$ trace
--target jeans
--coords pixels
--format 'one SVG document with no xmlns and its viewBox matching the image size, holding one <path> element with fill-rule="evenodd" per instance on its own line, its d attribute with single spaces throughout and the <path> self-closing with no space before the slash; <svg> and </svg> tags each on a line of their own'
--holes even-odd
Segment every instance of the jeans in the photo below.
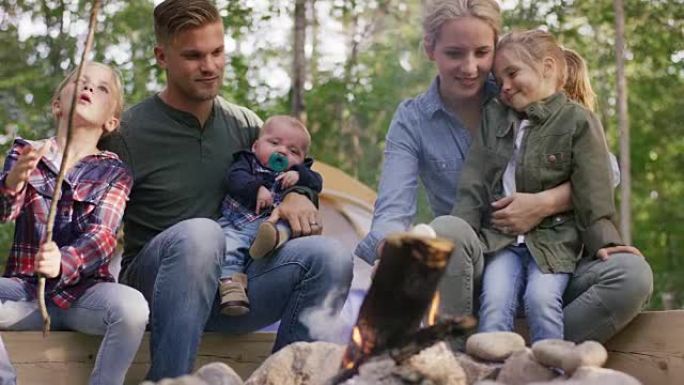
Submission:
<svg viewBox="0 0 684 385">
<path fill-rule="evenodd" d="M 563 298 L 564 308 L 564 329 L 565 339 L 576 342 L 594 340 L 604 343 L 628 324 L 641 310 L 648 300 L 653 290 L 653 277 L 652 272 L 645 258 L 627 253 L 612 254 L 605 262 L 592 256 L 581 258 L 569 282 Z M 453 241 L 456 245 L 440 287 L 440 291 L 443 302 L 442 308 L 448 314 L 472 314 L 478 309 L 474 299 L 478 293 L 484 265 L 484 253 L 482 245 L 473 229 L 465 221 L 453 216 L 441 216 L 432 221 L 431 225 L 439 236 Z"/>
<path fill-rule="evenodd" d="M 229 278 L 235 273 L 243 273 L 246 263 L 250 260 L 249 249 L 255 238 L 260 225 L 268 218 L 266 216 L 253 221 L 244 223 L 236 224 L 231 217 L 221 217 L 218 222 L 222 229 L 225 237 L 225 253 L 222 259 L 220 278 Z M 286 227 L 289 234 L 289 226 L 283 221 L 278 221 L 276 225 L 279 228 Z M 234 214 L 239 216 L 239 213 Z"/>
<path fill-rule="evenodd" d="M 16 385 L 16 374 L 14 369 L 12 365 L 2 340 L 0 338 L 0 385 Z"/>
<path fill-rule="evenodd" d="M 129 287 L 115 283 L 101 282 L 91 287 L 67 309 L 62 309 L 48 302 L 48 309 L 53 330 L 73 330 L 87 334 L 104 336 L 101 343 L 90 378 L 89 384 L 94 385 L 108 384 L 121 385 L 139 347 L 148 321 L 148 306 L 141 293 Z M 25 330 L 42 330 L 42 321 L 36 300 L 33 287 L 9 278 L 0 278 L 0 329 L 20 331 Z"/>
<path fill-rule="evenodd" d="M 331 317 L 335 317 L 343 305 L 352 277 L 352 255 L 333 239 L 317 236 L 309 236 L 290 240 L 272 256 L 256 261 L 249 260 L 244 269 L 248 277 L 250 313 L 239 317 L 228 317 L 220 314 L 217 292 L 220 273 L 220 265 L 225 249 L 225 237 L 217 222 L 204 218 L 196 218 L 182 221 L 160 233 L 147 244 L 122 273 L 121 281 L 139 289 L 149 301 L 151 310 L 151 367 L 146 378 L 155 381 L 167 377 L 175 377 L 189 373 L 193 366 L 203 329 L 230 333 L 247 333 L 281 320 L 274 351 L 292 342 L 314 340 L 314 325 L 304 323 L 305 317 L 324 303 L 331 304 L 326 311 Z"/>
<path fill-rule="evenodd" d="M 512 331 L 520 300 L 522 298 L 530 332 L 532 342 L 550 338 L 557 339 L 563 339 L 563 316 L 562 295 L 567 286 L 570 275 L 566 273 L 546 274 L 541 271 L 525 245 L 510 246 L 487 257 L 486 265 L 484 271 L 481 299 L 479 331 L 483 332 L 500 331 Z"/>
</svg>

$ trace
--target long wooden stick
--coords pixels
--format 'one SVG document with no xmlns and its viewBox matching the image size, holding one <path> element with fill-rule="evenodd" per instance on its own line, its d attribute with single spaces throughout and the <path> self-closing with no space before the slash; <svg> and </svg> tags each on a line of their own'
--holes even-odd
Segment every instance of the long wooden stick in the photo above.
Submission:
<svg viewBox="0 0 684 385">
<path fill-rule="evenodd" d="M 66 138 L 60 169 L 55 186 L 48 216 L 45 243 L 52 241 L 55 218 L 56 217 L 57 205 L 61 195 L 61 188 L 67 169 L 69 149 L 71 142 L 71 138 L 75 109 L 78 98 L 79 85 L 83 68 L 87 60 L 87 56 L 92 46 L 100 1 L 94 0 L 91 11 L 88 34 L 86 40 L 84 49 L 75 77 L 75 86 L 69 111 Z M 45 337 L 49 334 L 50 328 L 50 317 L 47 311 L 45 296 L 45 290 L 46 278 L 41 275 L 38 280 L 37 295 L 39 307 L 43 323 L 43 336 Z"/>
</svg>

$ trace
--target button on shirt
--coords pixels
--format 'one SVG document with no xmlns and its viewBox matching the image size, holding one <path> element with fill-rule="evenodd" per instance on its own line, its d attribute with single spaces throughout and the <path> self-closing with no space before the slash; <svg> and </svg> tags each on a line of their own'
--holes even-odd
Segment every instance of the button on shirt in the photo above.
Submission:
<svg viewBox="0 0 684 385">
<path fill-rule="evenodd" d="M 114 281 L 107 267 L 116 246 L 116 233 L 121 221 L 132 180 L 131 174 L 115 154 L 105 151 L 84 157 L 67 172 L 63 183 L 55 221 L 53 241 L 58 245 L 61 255 L 61 273 L 55 278 L 46 280 L 46 297 L 65 310 L 90 287 L 99 282 Z M 30 287 L 30 292 L 35 292 L 37 277 L 34 271 L 36 254 L 45 237 L 47 218 L 54 190 L 61 157 L 54 137 L 43 143 L 31 142 L 21 139 L 16 140 L 4 164 L 4 170 L 0 176 L 0 218 L 2 222 L 16 220 L 14 239 L 9 255 L 4 276 L 13 278 Z M 21 150 L 30 144 L 37 148 L 45 144 L 52 146 L 36 167 L 30 174 L 28 181 L 21 191 L 15 192 L 5 187 L 5 181 L 8 173 L 17 161 Z"/>
<path fill-rule="evenodd" d="M 455 200 L 460 172 L 471 143 L 471 135 L 459 118 L 447 109 L 439 94 L 439 78 L 437 77 L 426 92 L 415 98 L 403 101 L 396 111 L 387 134 L 384 155 L 384 161 L 370 233 L 360 242 L 355 251 L 356 255 L 371 263 L 375 260 L 378 242 L 391 232 L 406 230 L 411 226 L 417 211 L 418 176 L 425 187 L 430 206 L 435 216 L 445 215 L 451 212 Z M 496 94 L 496 86 L 492 81 L 485 84 L 486 101 Z"/>
</svg>

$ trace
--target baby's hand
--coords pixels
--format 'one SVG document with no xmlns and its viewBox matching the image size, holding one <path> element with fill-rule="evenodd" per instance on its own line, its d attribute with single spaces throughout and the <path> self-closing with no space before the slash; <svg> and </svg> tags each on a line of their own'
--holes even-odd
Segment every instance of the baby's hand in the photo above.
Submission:
<svg viewBox="0 0 684 385">
<path fill-rule="evenodd" d="M 295 185 L 299 180 L 299 174 L 297 171 L 291 170 L 280 174 L 277 178 L 276 176 L 276 181 L 280 181 L 281 185 L 282 188 L 285 189 L 289 188 Z"/>
<path fill-rule="evenodd" d="M 17 161 L 7 175 L 5 182 L 5 187 L 13 191 L 21 191 L 23 188 L 31 172 L 36 168 L 39 161 L 44 154 L 47 153 L 48 145 L 44 145 L 38 149 L 29 146 L 22 148 Z"/>
<path fill-rule="evenodd" d="M 273 205 L 273 198 L 271 193 L 268 189 L 261 185 L 258 190 L 257 196 L 256 207 L 255 211 L 257 215 L 262 211 L 269 208 Z"/>
<path fill-rule="evenodd" d="M 49 278 L 55 278 L 60 274 L 61 266 L 61 253 L 56 243 L 52 241 L 42 244 L 36 256 L 35 263 L 35 272 Z"/>
</svg>

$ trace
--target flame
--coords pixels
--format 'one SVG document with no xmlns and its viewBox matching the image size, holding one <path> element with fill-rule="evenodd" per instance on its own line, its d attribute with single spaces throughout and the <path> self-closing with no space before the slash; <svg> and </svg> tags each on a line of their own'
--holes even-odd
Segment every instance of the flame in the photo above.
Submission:
<svg viewBox="0 0 684 385">
<path fill-rule="evenodd" d="M 362 337 L 359 329 L 356 325 L 353 329 L 352 338 L 353 342 L 357 344 L 358 347 L 362 346 Z"/>
<path fill-rule="evenodd" d="M 433 326 L 436 322 L 440 300 L 439 292 L 436 292 L 434 296 L 429 310 L 427 324 L 428 322 L 428 326 Z"/>
</svg>

